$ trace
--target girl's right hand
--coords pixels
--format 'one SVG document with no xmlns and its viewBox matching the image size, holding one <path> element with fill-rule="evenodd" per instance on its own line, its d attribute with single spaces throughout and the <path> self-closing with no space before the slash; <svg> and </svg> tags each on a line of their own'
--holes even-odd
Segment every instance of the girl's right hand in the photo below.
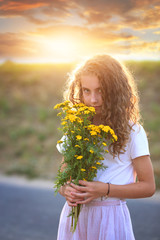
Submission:
<svg viewBox="0 0 160 240">
<path fill-rule="evenodd" d="M 76 202 L 84 200 L 84 198 L 78 198 L 70 194 L 72 193 L 70 192 L 81 193 L 75 189 L 74 188 L 69 185 L 71 184 L 67 184 L 63 186 L 60 188 L 60 189 L 59 193 L 65 197 L 67 202 L 70 207 L 77 206 L 77 203 Z"/>
</svg>

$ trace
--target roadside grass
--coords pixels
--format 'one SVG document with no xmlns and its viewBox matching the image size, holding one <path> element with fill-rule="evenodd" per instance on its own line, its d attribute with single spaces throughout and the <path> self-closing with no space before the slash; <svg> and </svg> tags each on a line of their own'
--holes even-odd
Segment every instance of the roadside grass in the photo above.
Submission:
<svg viewBox="0 0 160 240">
<path fill-rule="evenodd" d="M 8 174 L 16 174 L 28 176 L 30 178 L 39 177 L 51 179 L 55 178 L 58 167 L 61 160 L 61 156 L 56 149 L 56 142 L 60 139 L 61 134 L 58 130 L 60 122 L 56 115 L 57 113 L 52 107 L 62 100 L 62 95 L 64 88 L 64 84 L 67 77 L 67 73 L 73 69 L 75 65 L 69 64 L 62 65 L 58 64 L 16 64 L 11 62 L 7 62 L 0 65 L 0 124 L 0 172 Z M 160 62 L 149 62 L 145 61 L 141 62 L 127 61 L 126 64 L 128 66 L 137 82 L 140 98 L 140 105 L 144 127 L 148 135 L 151 157 L 153 164 L 157 186 L 160 189 L 160 100 L 160 82 L 159 78 L 160 74 Z"/>
</svg>

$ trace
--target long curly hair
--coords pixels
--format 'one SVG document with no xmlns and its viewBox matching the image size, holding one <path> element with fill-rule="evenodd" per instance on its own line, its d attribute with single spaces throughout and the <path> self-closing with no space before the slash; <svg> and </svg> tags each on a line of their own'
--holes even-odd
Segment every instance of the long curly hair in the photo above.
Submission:
<svg viewBox="0 0 160 240">
<path fill-rule="evenodd" d="M 115 132 L 118 138 L 118 141 L 111 144 L 110 151 L 111 154 L 116 155 L 124 152 L 126 144 L 129 139 L 129 135 L 132 128 L 134 124 L 138 123 L 140 118 L 139 107 L 139 100 L 137 91 L 136 86 L 134 80 L 129 72 L 126 67 L 119 62 L 115 59 L 108 55 L 96 55 L 79 66 L 69 75 L 67 89 L 64 94 L 64 98 L 71 101 L 74 104 L 79 102 L 83 102 L 83 98 L 81 86 L 81 75 L 88 75 L 92 74 L 98 77 L 101 87 L 103 101 L 101 119 L 101 123 L 105 125 L 109 125 Z"/>
</svg>

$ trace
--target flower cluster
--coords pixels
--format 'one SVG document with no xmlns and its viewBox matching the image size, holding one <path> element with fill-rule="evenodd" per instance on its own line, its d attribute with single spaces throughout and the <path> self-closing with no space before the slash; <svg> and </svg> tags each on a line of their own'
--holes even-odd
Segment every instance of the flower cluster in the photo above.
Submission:
<svg viewBox="0 0 160 240">
<path fill-rule="evenodd" d="M 97 126 L 92 124 L 92 120 L 95 114 L 95 108 L 86 106 L 82 103 L 72 105 L 70 101 L 66 101 L 56 105 L 53 109 L 63 109 L 58 114 L 61 118 L 61 124 L 64 137 L 57 143 L 61 145 L 64 160 L 60 167 L 58 171 L 57 179 L 55 185 L 58 193 L 59 188 L 64 185 L 68 182 L 73 182 L 78 185 L 80 180 L 92 181 L 97 174 L 97 170 L 106 168 L 103 165 L 104 154 L 108 152 L 107 148 L 110 143 L 117 141 L 117 137 L 112 129 L 108 126 L 101 125 Z M 78 206 L 78 212 L 72 209 L 72 216 L 75 220 L 74 229 L 75 230 L 78 217 L 80 210 L 80 206 Z M 75 211 L 77 214 L 77 216 L 75 216 Z"/>
</svg>

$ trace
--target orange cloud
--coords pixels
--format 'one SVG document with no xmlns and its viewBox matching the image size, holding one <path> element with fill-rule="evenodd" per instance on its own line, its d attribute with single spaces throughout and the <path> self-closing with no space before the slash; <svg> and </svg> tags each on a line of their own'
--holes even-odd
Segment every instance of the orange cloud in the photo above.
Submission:
<svg viewBox="0 0 160 240">
<path fill-rule="evenodd" d="M 0 5 L 0 10 L 3 11 L 21 11 L 19 12 L 23 11 L 36 8 L 41 7 L 46 5 L 44 1 L 44 3 L 40 2 L 42 3 L 38 2 L 40 3 L 36 2 L 31 4 L 22 2 L 8 1 L 9 2 L 4 2 L 4 3 L 1 7 Z"/>
<path fill-rule="evenodd" d="M 155 0 L 149 1 L 151 0 L 134 0 L 125 0 L 121 1 L 117 0 L 108 1 L 110 0 L 88 1 L 90 0 L 76 2 L 69 0 L 65 1 L 59 0 L 49 1 L 51 0 L 42 0 L 37 2 L 37 0 L 15 1 L 5 0 L 0 1 L 0 14 L 3 16 L 22 16 L 28 18 L 28 20 L 35 24 L 48 24 L 50 20 L 46 20 L 45 17 L 49 17 L 53 20 L 62 24 L 64 20 L 71 18 L 73 14 L 77 15 L 83 22 L 83 25 L 92 26 L 101 24 L 108 23 L 112 24 L 113 28 L 117 25 L 121 24 L 125 27 L 131 27 L 134 29 L 141 29 L 157 27 L 160 25 L 160 10 L 159 1 Z M 38 10 L 39 17 L 36 16 Z M 39 16 L 43 14 L 43 17 Z"/>
<path fill-rule="evenodd" d="M 34 54 L 37 45 L 34 41 L 28 40 L 27 39 L 25 34 L 7 33 L 2 33 L 4 34 L 0 34 L 0 47 L 1 45 L 0 52 L 1 58 L 10 58 L 19 57 L 23 57 L 25 56 L 27 58 Z"/>
<path fill-rule="evenodd" d="M 47 13 L 47 8 L 49 12 L 50 11 L 52 10 L 52 14 L 58 10 L 61 11 L 67 8 L 69 4 L 67 2 L 59 0 L 54 0 L 53 2 L 49 0 L 42 0 L 37 2 L 37 0 L 16 1 L 5 0 L 1 0 L 0 5 L 0 11 L 1 15 L 6 16 L 19 16 L 19 15 L 23 16 L 27 16 L 27 14 L 32 14 L 34 15 L 37 9 L 42 11 L 45 13 Z M 31 13 L 30 10 L 33 10 Z"/>
</svg>

